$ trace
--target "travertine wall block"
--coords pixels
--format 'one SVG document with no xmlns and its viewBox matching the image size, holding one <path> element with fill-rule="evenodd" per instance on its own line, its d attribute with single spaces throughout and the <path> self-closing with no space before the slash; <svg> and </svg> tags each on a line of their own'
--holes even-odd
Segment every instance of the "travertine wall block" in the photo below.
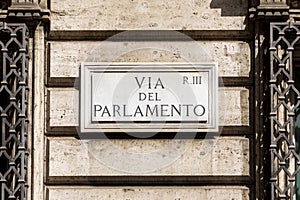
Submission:
<svg viewBox="0 0 300 200">
<path fill-rule="evenodd" d="M 48 90 L 48 107 L 46 112 L 49 116 L 48 126 L 53 127 L 79 126 L 79 112 L 78 110 L 79 106 L 79 91 L 71 88 L 52 88 Z M 228 87 L 224 88 L 219 88 L 219 122 L 220 126 L 249 126 L 249 90 L 245 88 L 241 87 Z"/>
<path fill-rule="evenodd" d="M 49 176 L 95 176 L 118 175 L 122 176 L 131 175 L 142 175 L 146 176 L 151 175 L 219 175 L 249 175 L 249 140 L 242 137 L 219 137 L 215 139 L 193 140 L 91 140 L 80 140 L 72 138 L 53 138 L 48 138 L 49 163 L 47 163 L 49 172 Z"/>
<path fill-rule="evenodd" d="M 195 30 L 244 30 L 246 26 L 245 21 L 248 8 L 248 0 L 223 1 L 209 0 L 189 0 L 183 1 L 171 0 L 167 1 L 155 0 L 150 1 L 120 0 L 107 1 L 103 0 L 90 0 L 84 4 L 79 0 L 52 0 L 50 5 L 51 9 L 51 30 L 118 30 L 141 29 L 148 29 Z"/>
<path fill-rule="evenodd" d="M 182 42 L 174 42 L 170 43 L 156 42 L 93 42 L 82 41 L 76 42 L 72 41 L 64 42 L 50 42 L 50 57 L 49 76 L 54 78 L 57 77 L 79 77 L 79 72 L 80 64 L 87 61 L 100 62 L 109 62 L 113 61 L 118 62 L 217 62 L 218 66 L 219 76 L 224 77 L 248 77 L 250 72 L 250 48 L 248 43 L 240 41 L 207 41 L 189 42 L 185 44 Z M 196 50 L 194 45 L 199 46 Z"/>
<path fill-rule="evenodd" d="M 212 186 L 210 187 L 104 187 L 47 187 L 48 193 L 48 200 L 63 200 L 67 199 L 80 200 L 96 200 L 101 199 L 118 200 L 122 199 L 131 200 L 174 200 L 248 200 L 249 189 L 245 187 L 235 187 L 231 186 L 225 187 L 216 187 Z"/>
</svg>

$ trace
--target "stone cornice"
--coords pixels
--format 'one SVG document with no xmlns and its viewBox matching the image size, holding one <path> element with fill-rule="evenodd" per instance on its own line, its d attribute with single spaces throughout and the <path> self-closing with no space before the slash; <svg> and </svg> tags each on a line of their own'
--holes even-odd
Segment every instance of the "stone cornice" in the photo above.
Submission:
<svg viewBox="0 0 300 200">
<path fill-rule="evenodd" d="M 287 4 L 283 3 L 273 3 L 275 4 L 270 3 L 266 4 L 266 2 L 255 7 L 250 8 L 249 11 L 249 18 L 253 20 L 256 19 L 270 19 L 285 18 L 283 19 L 289 18 L 290 14 L 290 8 Z"/>
<path fill-rule="evenodd" d="M 291 1 L 291 7 L 286 0 L 260 0 L 257 5 L 253 5 L 249 10 L 249 18 L 252 20 L 258 20 L 262 19 L 267 20 L 272 20 L 283 21 L 290 18 L 300 19 L 300 9 L 298 8 L 293 8 L 294 4 L 293 5 L 293 1 Z"/>
<path fill-rule="evenodd" d="M 4 20 L 5 21 L 15 21 L 20 22 L 29 23 L 29 25 L 35 22 L 48 22 L 50 19 L 50 10 L 41 8 L 39 4 L 37 3 L 30 2 L 28 3 L 11 3 L 13 4 L 6 9 L 8 10 L 0 10 L 0 19 Z"/>
</svg>

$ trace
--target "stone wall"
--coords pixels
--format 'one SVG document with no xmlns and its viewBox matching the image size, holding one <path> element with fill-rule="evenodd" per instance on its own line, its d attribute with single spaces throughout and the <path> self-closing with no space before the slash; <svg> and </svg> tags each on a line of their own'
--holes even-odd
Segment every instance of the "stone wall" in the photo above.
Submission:
<svg viewBox="0 0 300 200">
<path fill-rule="evenodd" d="M 142 199 L 147 200 L 162 200 L 160 199 L 169 200 L 179 199 L 198 200 L 202 199 L 213 200 L 226 200 L 231 199 L 240 200 L 248 198 L 248 192 L 246 187 L 182 187 L 145 187 L 123 187 L 125 188 L 115 187 L 112 188 L 108 187 L 97 187 L 99 188 L 91 187 L 48 187 L 47 190 L 47 199 L 58 200 L 71 199 L 84 200 L 88 199 L 91 200 L 98 200 L 100 196 L 102 200 L 103 199 L 107 199 L 116 200 L 123 199 L 138 200 Z"/>
<path fill-rule="evenodd" d="M 50 4 L 52 13 L 52 17 L 51 30 L 113 30 L 148 29 L 165 30 L 165 29 L 176 30 L 244 30 L 246 26 L 245 22 L 248 8 L 248 1 L 244 0 L 236 0 L 225 2 L 218 0 L 189 0 L 182 2 L 178 2 L 178 0 L 162 1 L 158 0 L 148 1 L 122 0 L 116 1 L 104 1 L 90 0 L 89 3 L 84 4 L 80 1 L 66 0 L 67 1 L 52 0 Z"/>
<path fill-rule="evenodd" d="M 147 1 L 125 0 L 114 1 L 100 0 L 90 0 L 86 2 L 78 0 L 50 0 L 50 8 L 51 12 L 50 29 L 45 38 L 45 47 L 40 49 L 46 55 L 45 62 L 44 98 L 45 104 L 44 136 L 45 140 L 43 147 L 39 146 L 44 153 L 44 173 L 45 199 L 50 200 L 75 199 L 133 199 L 178 199 L 225 200 L 229 199 L 242 200 L 251 199 L 253 191 L 253 130 L 253 121 L 254 91 L 252 59 L 252 46 L 247 19 L 248 1 L 244 0 L 225 1 L 211 0 L 163 1 L 159 0 Z M 108 62 L 112 61 L 123 62 L 217 62 L 220 81 L 219 91 L 220 95 L 219 104 L 220 136 L 215 138 L 208 133 L 205 138 L 174 140 L 169 138 L 147 139 L 135 139 L 121 138 L 93 140 L 89 139 L 79 139 L 77 133 L 78 119 L 78 83 L 80 64 L 87 61 Z M 169 30 L 188 31 L 191 41 L 156 41 L 150 33 L 150 40 L 132 41 L 105 41 L 108 37 L 124 30 Z M 154 159 L 164 160 L 173 155 L 174 159 L 166 164 L 148 171 L 141 170 L 148 163 L 139 163 L 139 157 L 132 159 L 129 153 L 138 154 L 152 153 L 171 144 L 175 145 L 174 149 L 185 148 L 179 156 L 174 156 L 171 151 L 158 154 Z M 194 52 L 190 49 L 178 48 L 195 44 L 202 52 Z M 152 47 L 129 51 L 135 45 Z M 112 164 L 105 162 L 113 157 L 117 163 Z M 159 49 L 164 42 L 169 51 Z M 125 53 L 115 56 L 115 48 Z M 121 151 L 112 151 L 112 146 Z M 124 170 L 118 169 L 124 164 Z M 118 160 L 125 162 L 117 164 Z"/>
</svg>

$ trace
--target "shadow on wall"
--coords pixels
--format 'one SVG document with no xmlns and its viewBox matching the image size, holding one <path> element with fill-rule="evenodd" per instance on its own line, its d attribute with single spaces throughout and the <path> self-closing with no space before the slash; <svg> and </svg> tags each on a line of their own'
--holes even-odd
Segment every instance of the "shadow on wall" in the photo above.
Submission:
<svg viewBox="0 0 300 200">
<path fill-rule="evenodd" d="M 221 16 L 243 16 L 247 15 L 248 7 L 248 1 L 246 0 L 212 0 L 210 4 L 210 8 L 215 9 L 213 8 L 217 9 L 217 8 L 221 9 Z"/>
<path fill-rule="evenodd" d="M 1 0 L 0 3 L 0 9 L 3 9 L 1 10 L 6 9 L 11 5 L 11 0 Z"/>
</svg>

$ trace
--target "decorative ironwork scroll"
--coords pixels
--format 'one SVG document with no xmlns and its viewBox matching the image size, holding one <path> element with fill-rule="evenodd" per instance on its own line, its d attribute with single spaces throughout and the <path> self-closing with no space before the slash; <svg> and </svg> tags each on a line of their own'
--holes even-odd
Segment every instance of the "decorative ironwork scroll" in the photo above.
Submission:
<svg viewBox="0 0 300 200">
<path fill-rule="evenodd" d="M 271 177 L 270 181 L 271 187 L 271 199 L 287 200 L 296 199 L 296 194 L 295 181 L 297 173 L 300 171 L 300 158 L 296 151 L 295 134 L 295 112 L 299 106 L 300 102 L 300 94 L 295 86 L 294 65 L 293 57 L 296 43 L 300 40 L 300 23 L 286 22 L 283 23 L 271 23 L 270 28 L 270 83 L 270 106 L 271 141 L 270 145 L 271 163 Z"/>
<path fill-rule="evenodd" d="M 27 165 L 28 149 L 27 145 L 28 131 L 28 95 L 29 91 L 28 84 L 28 68 L 29 64 L 28 43 L 29 33 L 25 24 L 7 24 L 5 23 L 0 26 L 0 64 L 0 122 L 1 126 L 0 149 L 0 200 L 16 199 L 21 200 L 25 200 L 27 196 Z"/>
</svg>

